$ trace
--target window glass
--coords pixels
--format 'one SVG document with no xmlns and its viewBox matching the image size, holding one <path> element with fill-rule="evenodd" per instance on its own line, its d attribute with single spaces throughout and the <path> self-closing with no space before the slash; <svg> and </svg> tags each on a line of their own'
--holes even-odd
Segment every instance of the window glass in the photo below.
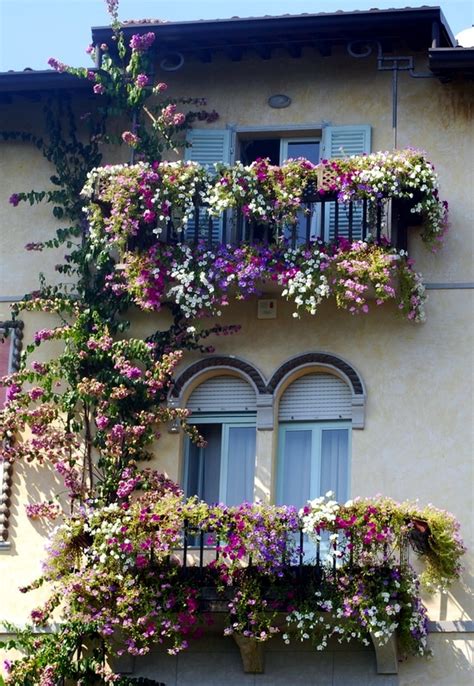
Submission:
<svg viewBox="0 0 474 686">
<path fill-rule="evenodd" d="M 294 141 L 290 140 L 286 142 L 285 159 L 292 159 L 302 157 L 308 160 L 314 164 L 318 164 L 320 157 L 320 142 L 315 140 L 298 140 Z"/>
<path fill-rule="evenodd" d="M 339 501 L 346 501 L 348 496 L 350 427 L 347 423 L 331 426 L 324 423 L 311 423 L 294 422 L 280 425 L 278 458 L 277 495 L 278 503 L 302 507 L 309 500 L 324 494 L 329 491 L 333 491 Z"/>
<path fill-rule="evenodd" d="M 196 495 L 210 504 L 220 502 L 230 505 L 237 505 L 245 501 L 249 502 L 253 500 L 256 446 L 256 428 L 254 416 L 230 417 L 209 416 L 205 417 L 193 417 L 193 421 L 206 441 L 205 447 L 198 447 L 187 438 L 184 485 L 187 496 Z"/>
</svg>

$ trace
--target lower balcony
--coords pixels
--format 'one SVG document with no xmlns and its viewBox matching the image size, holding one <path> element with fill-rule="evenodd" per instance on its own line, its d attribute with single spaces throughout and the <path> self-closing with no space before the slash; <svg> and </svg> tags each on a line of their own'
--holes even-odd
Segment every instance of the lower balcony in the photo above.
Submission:
<svg viewBox="0 0 474 686">
<path fill-rule="evenodd" d="M 460 572 L 459 560 L 464 550 L 454 517 L 431 506 L 425 508 L 380 497 L 338 504 L 328 496 L 314 499 L 298 512 L 292 507 L 244 503 L 239 506 L 209 505 L 195 498 L 184 498 L 175 484 L 162 479 L 159 491 L 122 494 L 120 502 L 82 513 L 56 530 L 50 544 L 43 577 L 53 585 L 52 600 L 33 613 L 35 623 L 44 624 L 57 604 L 62 601 L 64 641 L 98 645 L 98 655 L 134 658 L 145 655 L 154 647 L 165 647 L 170 655 L 176 655 L 201 635 L 210 616 L 218 617 L 225 636 L 232 637 L 240 648 L 245 672 L 261 673 L 264 668 L 262 644 L 278 636 L 287 644 L 305 642 L 322 652 L 333 641 L 375 646 L 379 673 L 397 672 L 397 643 L 403 654 L 427 655 L 427 614 L 419 595 L 420 580 L 434 587 L 458 580 Z M 409 545 L 426 567 L 419 580 L 408 560 Z"/>
</svg>

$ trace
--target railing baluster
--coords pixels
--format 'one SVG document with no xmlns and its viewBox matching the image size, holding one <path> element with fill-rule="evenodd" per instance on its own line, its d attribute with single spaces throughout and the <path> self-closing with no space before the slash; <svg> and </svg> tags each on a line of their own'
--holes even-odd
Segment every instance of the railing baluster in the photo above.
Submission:
<svg viewBox="0 0 474 686">
<path fill-rule="evenodd" d="M 337 200 L 335 200 L 334 203 L 334 219 L 335 223 L 334 230 L 334 241 L 337 243 L 339 236 L 338 221 L 339 223 L 339 205 Z"/>
<path fill-rule="evenodd" d="M 300 572 L 301 572 L 303 564 L 304 550 L 304 537 L 303 530 L 300 526 L 299 531 L 299 564 Z"/>
<path fill-rule="evenodd" d="M 252 245 L 254 244 L 255 240 L 254 241 L 255 235 L 255 223 L 253 220 L 248 222 L 249 231 L 248 234 L 248 242 Z"/>
<path fill-rule="evenodd" d="M 350 201 L 349 204 L 348 220 L 349 224 L 348 229 L 348 238 L 351 243 L 353 239 L 353 201 Z"/>
<path fill-rule="evenodd" d="M 354 556 L 353 549 L 353 538 L 352 534 L 349 534 L 350 553 L 349 556 L 349 565 L 352 569 L 353 565 L 353 560 Z"/>
<path fill-rule="evenodd" d="M 382 212 L 382 207 L 380 202 L 377 203 L 376 228 L 376 235 L 377 241 L 380 241 L 381 237 Z"/>
<path fill-rule="evenodd" d="M 312 212 L 313 204 L 307 202 L 306 207 L 306 212 L 307 210 L 306 219 L 306 246 L 309 247 L 310 243 L 311 234 L 311 230 Z"/>
<path fill-rule="evenodd" d="M 188 520 L 184 518 L 184 533 L 183 554 L 183 569 L 186 569 L 187 565 L 187 559 L 188 537 Z"/>
<path fill-rule="evenodd" d="M 242 243 L 243 239 L 243 215 L 241 210 L 240 207 L 237 211 L 237 234 L 236 236 L 237 240 L 237 244 L 238 244 Z"/>
<path fill-rule="evenodd" d="M 222 235 L 221 240 L 223 244 L 227 244 L 227 210 L 224 210 L 222 217 Z"/>
<path fill-rule="evenodd" d="M 320 542 L 319 538 L 318 538 L 316 546 L 316 564 L 319 569 L 321 565 L 320 560 Z"/>
<path fill-rule="evenodd" d="M 332 566 L 334 575 L 336 573 L 337 565 L 337 558 L 336 554 L 337 550 L 337 543 L 338 542 L 334 541 L 332 546 L 333 548 L 333 557 Z"/>
<path fill-rule="evenodd" d="M 321 202 L 321 219 L 320 232 L 319 232 L 321 240 L 325 243 L 328 242 L 325 235 L 325 221 L 326 203 L 323 199 Z"/>
<path fill-rule="evenodd" d="M 208 242 L 209 248 L 212 248 L 213 240 L 213 222 L 212 217 L 213 216 L 209 215 L 208 224 Z"/>
<path fill-rule="evenodd" d="M 200 575 L 204 574 L 203 573 L 204 561 L 204 532 L 201 527 L 200 533 L 199 550 L 199 561 Z"/>
<path fill-rule="evenodd" d="M 195 220 L 194 233 L 194 242 L 198 244 L 199 238 L 199 232 L 200 214 L 199 205 L 198 207 L 197 201 L 195 201 L 194 222 Z"/>
<path fill-rule="evenodd" d="M 367 198 L 364 197 L 363 200 L 362 224 L 362 239 L 365 240 L 367 235 L 367 207 L 368 203 Z"/>
<path fill-rule="evenodd" d="M 296 247 L 297 237 L 297 223 L 293 223 L 291 227 L 291 247 L 294 249 Z"/>
</svg>

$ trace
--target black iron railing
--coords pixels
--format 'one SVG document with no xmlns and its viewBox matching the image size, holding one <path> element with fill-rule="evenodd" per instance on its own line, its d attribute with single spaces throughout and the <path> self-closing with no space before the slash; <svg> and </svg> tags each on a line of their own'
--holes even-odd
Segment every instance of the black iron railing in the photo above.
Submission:
<svg viewBox="0 0 474 686">
<path fill-rule="evenodd" d="M 204 242 L 209 248 L 219 244 L 264 243 L 271 244 L 284 239 L 292 248 L 301 245 L 309 245 L 315 241 L 326 245 L 337 242 L 343 238 L 351 242 L 355 240 L 365 240 L 370 236 L 379 242 L 383 236 L 397 249 L 407 249 L 407 226 L 418 223 L 417 217 L 410 213 L 412 202 L 400 199 L 393 199 L 390 203 L 382 199 L 376 202 L 366 199 L 350 201 L 344 204 L 338 203 L 336 194 L 327 194 L 321 196 L 317 194 L 306 198 L 295 222 L 259 221 L 248 217 L 240 208 L 233 211 L 224 211 L 218 216 L 210 215 L 206 206 L 199 201 L 195 201 L 192 216 L 184 227 L 181 214 L 172 212 L 161 234 L 163 240 L 169 243 L 185 242 L 190 243 Z"/>
<path fill-rule="evenodd" d="M 281 560 L 276 561 L 277 565 L 298 577 L 305 577 L 305 571 L 313 570 L 322 578 L 326 572 L 336 572 L 339 568 L 352 569 L 361 566 L 348 532 L 340 529 L 337 541 L 331 541 L 328 535 L 322 535 L 321 540 L 311 541 L 300 526 L 297 530 L 289 530 L 287 544 L 281 554 Z M 214 532 L 190 525 L 186 520 L 181 537 L 182 545 L 173 552 L 178 558 L 183 571 L 198 577 L 204 577 L 211 562 L 226 562 L 223 552 L 227 552 L 227 538 L 220 539 Z M 410 539 L 408 537 L 400 544 L 392 546 L 385 544 L 380 552 L 380 565 L 407 564 Z M 251 554 L 241 562 L 243 567 L 251 568 L 255 565 Z M 230 528 L 229 535 L 234 532 Z"/>
</svg>

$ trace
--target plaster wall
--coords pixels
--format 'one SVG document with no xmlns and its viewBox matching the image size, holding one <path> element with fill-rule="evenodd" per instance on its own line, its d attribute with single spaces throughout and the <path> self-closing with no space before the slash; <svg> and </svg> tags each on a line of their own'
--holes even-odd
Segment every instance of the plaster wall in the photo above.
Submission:
<svg viewBox="0 0 474 686">
<path fill-rule="evenodd" d="M 353 431 L 351 496 L 382 493 L 400 500 L 415 498 L 452 511 L 461 521 L 463 534 L 469 549 L 473 551 L 472 496 L 473 417 L 472 412 L 472 290 L 431 290 L 426 323 L 418 326 L 402 320 L 394 307 L 385 305 L 364 317 L 353 317 L 327 302 L 316 317 L 292 318 L 292 306 L 279 298 L 277 319 L 265 321 L 256 319 L 256 300 L 231 304 L 223 314 L 222 323 L 241 323 L 239 335 L 216 339 L 216 353 L 238 355 L 258 367 L 267 379 L 288 357 L 310 351 L 325 351 L 343 357 L 358 370 L 367 388 L 366 428 Z M 207 95 L 209 109 L 216 108 L 221 116 L 216 129 L 231 123 L 251 127 L 314 123 L 316 131 L 324 120 L 334 125 L 370 123 L 373 128 L 373 150 L 392 148 L 390 75 L 377 73 L 374 60 L 356 61 L 341 55 L 326 59 L 308 54 L 301 61 L 277 57 L 268 62 L 245 59 L 240 63 L 217 60 L 209 65 L 189 63 L 170 78 L 170 95 Z M 409 249 L 428 283 L 453 284 L 472 281 L 472 222 L 474 202 L 471 172 L 474 149 L 471 124 L 473 95 L 469 84 L 441 84 L 435 79 L 415 80 L 400 75 L 398 145 L 423 148 L 439 170 L 443 197 L 449 199 L 452 226 L 443 249 L 436 256 L 429 253 L 412 232 Z M 23 244 L 49 237 L 53 224 L 47 207 L 10 207 L 7 201 L 11 193 L 41 187 L 52 169 L 39 153 L 23 143 L 2 143 L 0 206 L 0 297 L 20 296 L 38 286 L 37 273 L 43 271 L 54 280 L 57 256 L 46 253 L 24 253 Z M 15 590 L 38 576 L 44 546 L 44 530 L 25 518 L 24 503 L 48 497 L 55 491 L 48 477 L 34 466 L 15 466 L 9 548 L 0 552 L 1 616 L 16 622 L 25 622 L 32 601 Z M 399 681 L 386 684 L 461 686 L 470 682 L 466 635 L 438 635 L 431 637 L 440 654 L 427 668 L 415 659 L 401 666 Z M 473 564 L 470 552 L 463 584 L 429 601 L 431 620 L 474 619 L 470 594 Z M 258 441 L 256 493 L 264 499 L 273 499 L 277 431 L 260 431 Z M 155 466 L 177 480 L 182 478 L 182 437 L 164 432 L 156 452 Z M 39 126 L 40 104 L 3 105 L 0 129 Z M 35 330 L 52 325 L 48 315 L 25 315 L 25 341 L 31 339 Z M 150 332 L 166 323 L 162 317 L 135 316 L 135 332 Z M 290 95 L 293 104 L 285 110 L 272 110 L 265 104 L 269 95 L 280 92 Z M 9 319 L 9 303 L 0 301 L 0 319 Z M 124 154 L 119 152 L 109 161 L 118 161 Z M 189 354 L 182 366 L 196 358 Z M 189 683 L 184 679 L 169 683 Z"/>
</svg>

